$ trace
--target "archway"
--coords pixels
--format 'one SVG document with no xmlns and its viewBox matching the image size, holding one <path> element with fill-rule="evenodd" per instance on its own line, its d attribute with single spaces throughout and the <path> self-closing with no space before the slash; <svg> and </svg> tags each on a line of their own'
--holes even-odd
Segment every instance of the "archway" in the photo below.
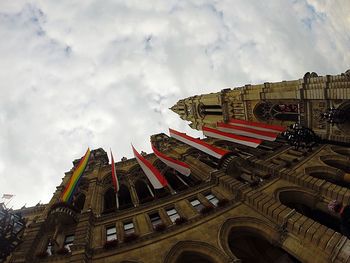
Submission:
<svg viewBox="0 0 350 263">
<path fill-rule="evenodd" d="M 224 254 L 217 248 L 213 246 L 203 242 L 195 241 L 180 241 L 174 246 L 170 250 L 167 254 L 165 258 L 164 263 L 226 263 L 230 262 L 228 257 Z"/>
<path fill-rule="evenodd" d="M 315 166 L 313 167 L 309 167 L 305 168 L 305 173 L 313 177 L 320 179 L 325 180 L 331 183 L 338 185 L 342 187 L 350 187 L 350 183 L 345 181 L 344 178 L 345 173 L 344 172 L 339 170 L 332 167 L 324 166 Z"/>
<path fill-rule="evenodd" d="M 228 255 L 237 260 L 239 259 L 244 263 L 269 263 L 286 262 L 284 263 L 300 262 L 294 256 L 281 247 L 284 239 L 284 237 L 282 233 L 278 231 L 273 223 L 252 217 L 235 217 L 225 221 L 225 222 L 220 229 L 219 236 L 220 245 Z"/>
<path fill-rule="evenodd" d="M 245 263 L 277 263 L 281 262 L 288 263 L 294 263 L 301 262 L 277 246 L 272 245 L 267 239 L 254 233 L 247 231 L 231 231 L 231 232 L 228 238 L 228 242 L 230 249 L 235 256 Z"/>
<path fill-rule="evenodd" d="M 350 116 L 350 102 L 348 100 L 344 103 L 342 104 L 338 107 L 342 112 L 343 110 L 343 114 L 346 116 L 345 121 L 344 123 L 337 124 L 338 128 L 345 133 L 350 131 L 350 119 L 347 117 Z"/>
<path fill-rule="evenodd" d="M 176 263 L 214 263 L 211 259 L 202 254 L 194 252 L 188 251 L 186 251 L 181 254 L 180 255 L 176 261 Z"/>
<path fill-rule="evenodd" d="M 320 158 L 325 164 L 330 166 L 341 170 L 345 172 L 346 173 L 350 173 L 350 160 L 342 156 L 321 156 Z"/>
<path fill-rule="evenodd" d="M 334 147 L 330 148 L 333 149 L 331 150 L 341 155 L 345 156 L 350 157 L 350 148 L 340 147 Z"/>
<path fill-rule="evenodd" d="M 338 218 L 332 215 L 328 212 L 326 204 L 319 202 L 315 196 L 311 193 L 296 189 L 278 189 L 277 192 L 277 196 L 280 202 L 285 205 L 292 209 L 294 209 L 298 212 L 311 219 L 319 223 L 340 233 L 340 222 Z"/>
</svg>

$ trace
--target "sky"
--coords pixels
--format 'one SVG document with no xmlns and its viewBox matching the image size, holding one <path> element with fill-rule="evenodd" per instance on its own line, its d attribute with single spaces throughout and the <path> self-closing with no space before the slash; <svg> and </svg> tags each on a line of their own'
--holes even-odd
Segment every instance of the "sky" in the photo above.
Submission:
<svg viewBox="0 0 350 263">
<path fill-rule="evenodd" d="M 344 73 L 350 66 L 350 0 L 224 0 L 220 1 L 198 0 L 138 1 L 100 0 L 56 0 L 11 1 L 1 0 L 0 8 L 0 195 L 6 193 L 16 195 L 7 206 L 15 208 L 48 202 L 65 173 L 71 169 L 73 160 L 81 157 L 88 147 L 93 148 L 113 149 L 115 161 L 124 157 L 132 158 L 131 143 L 140 151 L 151 152 L 149 140 L 150 135 L 162 132 L 168 133 L 168 127 L 196 135 L 177 115 L 169 110 L 178 100 L 190 96 L 219 91 L 224 88 L 237 86 L 302 78 L 305 73 L 314 71 L 320 75 Z"/>
</svg>

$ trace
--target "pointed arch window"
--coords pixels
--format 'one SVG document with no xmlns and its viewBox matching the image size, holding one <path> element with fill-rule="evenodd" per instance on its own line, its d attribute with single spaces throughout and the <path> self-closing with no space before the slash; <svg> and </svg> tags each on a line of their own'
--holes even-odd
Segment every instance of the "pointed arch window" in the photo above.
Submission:
<svg viewBox="0 0 350 263">
<path fill-rule="evenodd" d="M 126 209 L 132 207 L 133 207 L 133 203 L 131 197 L 130 192 L 128 188 L 125 184 L 121 184 L 120 187 L 118 194 L 119 208 L 121 210 Z"/>
<path fill-rule="evenodd" d="M 111 187 L 105 192 L 104 197 L 104 213 L 106 213 L 114 211 L 116 207 L 116 195 L 113 188 Z"/>
<path fill-rule="evenodd" d="M 201 116 L 210 115 L 222 115 L 222 109 L 221 105 L 209 105 L 199 104 L 198 107 L 198 111 Z"/>
<path fill-rule="evenodd" d="M 165 173 L 164 175 L 171 187 L 176 191 L 180 191 L 184 190 L 188 188 L 188 184 L 180 177 L 178 172 L 173 169 L 168 169 Z"/>
<path fill-rule="evenodd" d="M 137 180 L 135 184 L 135 188 L 139 201 L 141 204 L 149 202 L 153 200 L 154 200 L 154 193 L 151 188 L 147 183 L 142 180 Z"/>
<path fill-rule="evenodd" d="M 325 158 L 321 158 L 323 162 L 329 166 L 339 169 L 345 172 L 346 173 L 350 174 L 350 162 L 345 159 L 340 159 L 333 158 L 335 159 L 329 158 L 330 159 Z"/>
<path fill-rule="evenodd" d="M 263 121 L 274 120 L 272 119 L 283 121 L 290 121 L 294 122 L 298 121 L 298 115 L 299 117 L 298 108 L 298 104 L 294 103 L 287 103 L 273 104 L 270 102 L 262 102 L 258 104 L 257 104 L 253 112 L 254 112 L 255 117 L 259 120 Z"/>
<path fill-rule="evenodd" d="M 289 190 L 287 191 L 283 191 L 279 193 L 278 198 L 281 203 L 287 206 L 292 209 L 294 209 L 305 216 L 310 218 L 317 222 L 330 228 L 340 233 L 340 224 L 339 219 L 330 214 L 327 210 L 322 210 L 318 208 L 317 203 L 315 197 L 311 195 L 304 192 L 293 190 Z"/>
</svg>

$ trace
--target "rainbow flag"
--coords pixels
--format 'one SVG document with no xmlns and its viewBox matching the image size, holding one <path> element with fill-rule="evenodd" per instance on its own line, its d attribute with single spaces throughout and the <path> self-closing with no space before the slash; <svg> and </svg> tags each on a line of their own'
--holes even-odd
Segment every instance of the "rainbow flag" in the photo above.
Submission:
<svg viewBox="0 0 350 263">
<path fill-rule="evenodd" d="M 64 202 L 70 202 L 71 199 L 73 195 L 75 189 L 87 165 L 90 155 L 90 149 L 88 148 L 84 156 L 80 161 L 73 173 L 66 186 L 61 196 L 61 201 Z"/>
</svg>

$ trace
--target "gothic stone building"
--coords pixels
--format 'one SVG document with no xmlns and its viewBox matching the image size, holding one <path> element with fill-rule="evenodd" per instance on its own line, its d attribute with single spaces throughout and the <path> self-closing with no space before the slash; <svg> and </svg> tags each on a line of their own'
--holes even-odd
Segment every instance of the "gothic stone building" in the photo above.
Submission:
<svg viewBox="0 0 350 263">
<path fill-rule="evenodd" d="M 102 149 L 94 149 L 71 206 L 57 203 L 73 169 L 67 173 L 48 204 L 22 210 L 23 215 L 28 219 L 22 242 L 7 260 L 7 262 L 155 262 L 176 263 L 197 262 L 212 263 L 245 262 L 350 262 L 350 240 L 341 234 L 338 216 L 327 211 L 327 202 L 336 199 L 348 205 L 350 197 L 350 148 L 350 75 L 348 70 L 345 74 L 320 76 L 315 73 L 306 73 L 303 79 L 239 87 L 205 95 L 195 96 L 181 100 L 171 108 L 183 119 L 190 121 L 192 128 L 201 130 L 204 125 L 214 127 L 218 121 L 227 122 L 232 118 L 286 126 L 296 122 L 312 129 L 323 141 L 309 149 L 292 147 L 282 138 L 272 141 L 265 141 L 256 148 L 208 137 L 204 141 L 216 147 L 228 150 L 230 154 L 219 160 L 162 133 L 151 136 L 151 142 L 161 151 L 190 165 L 192 174 L 188 177 L 181 175 L 161 162 L 152 154 L 144 155 L 168 180 L 170 187 L 161 191 L 154 190 L 135 159 L 123 159 L 115 164 L 120 180 L 119 203 L 117 207 L 111 179 L 111 170 L 106 152 Z M 341 110 L 348 118 L 335 124 L 319 116 L 331 108 Z"/>
</svg>

